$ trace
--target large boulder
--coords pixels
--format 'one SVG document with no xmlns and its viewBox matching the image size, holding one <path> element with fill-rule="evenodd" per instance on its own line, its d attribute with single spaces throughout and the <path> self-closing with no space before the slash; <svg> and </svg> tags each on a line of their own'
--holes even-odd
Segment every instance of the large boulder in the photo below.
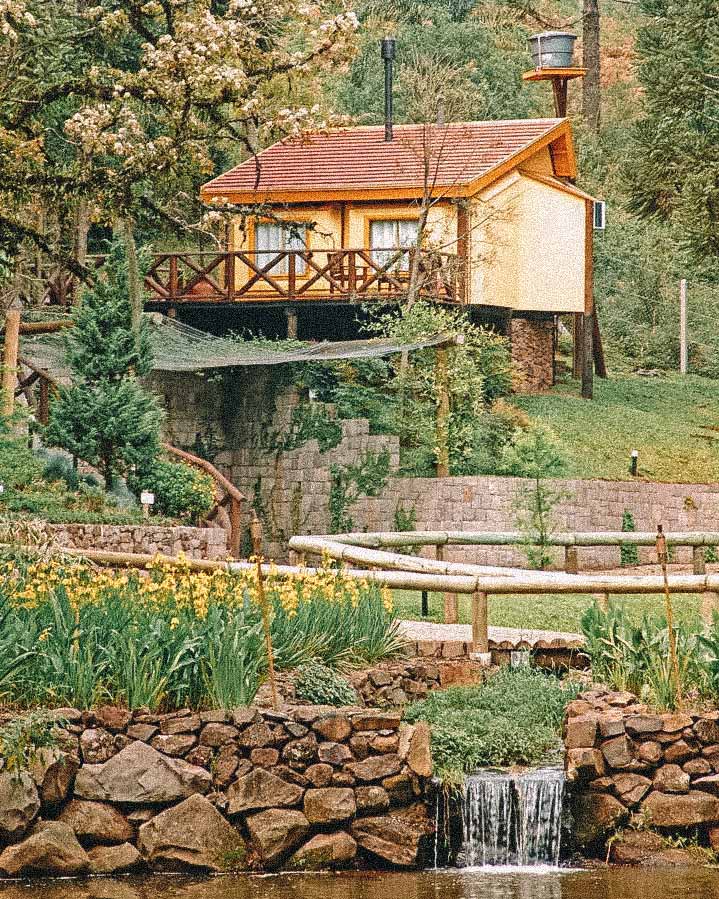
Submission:
<svg viewBox="0 0 719 899">
<path fill-rule="evenodd" d="M 207 793 L 211 787 L 212 777 L 208 771 L 180 760 L 164 756 L 143 742 L 135 741 L 102 765 L 84 765 L 77 774 L 75 785 L 75 795 L 88 800 L 138 804 L 162 804 L 180 801 L 198 793 Z"/>
<path fill-rule="evenodd" d="M 392 815 L 383 816 L 357 819 L 351 827 L 351 835 L 364 850 L 397 867 L 413 867 L 417 864 L 420 840 L 425 830 L 408 819 Z"/>
<path fill-rule="evenodd" d="M 271 809 L 255 814 L 247 819 L 248 832 L 266 867 L 273 867 L 280 863 L 282 858 L 302 843 L 310 829 L 310 825 L 305 815 L 298 811 L 282 809 Z"/>
<path fill-rule="evenodd" d="M 356 810 L 355 792 L 349 788 L 336 787 L 332 788 L 311 789 L 306 792 L 304 800 L 304 813 L 310 823 L 322 825 L 346 821 L 355 816 Z"/>
<path fill-rule="evenodd" d="M 213 871 L 237 870 L 246 866 L 246 846 L 240 834 L 220 813 L 208 799 L 200 795 L 194 795 L 177 805 L 162 812 L 140 827 L 137 846 L 147 862 L 162 869 L 187 867 Z"/>
<path fill-rule="evenodd" d="M 22 837 L 40 810 L 40 800 L 36 785 L 30 775 L 24 772 L 17 775 L 3 771 L 0 775 L 0 839 L 11 842 Z"/>
<path fill-rule="evenodd" d="M 124 873 L 135 870 L 142 864 L 142 857 L 136 848 L 131 843 L 127 842 L 119 845 L 107 846 L 96 846 L 88 850 L 88 856 L 90 860 L 90 873 L 98 875 L 106 875 Z"/>
<path fill-rule="evenodd" d="M 327 834 L 318 834 L 313 837 L 292 855 L 285 867 L 298 870 L 320 870 L 328 868 L 338 868 L 348 866 L 354 859 L 357 852 L 357 843 L 350 835 L 343 831 Z"/>
<path fill-rule="evenodd" d="M 67 824 L 60 822 L 48 822 L 37 826 L 31 835 L 20 843 L 6 848 L 0 856 L 0 870 L 10 876 L 16 876 L 31 872 L 66 876 L 86 873 L 90 867 L 90 858 L 77 840 L 73 831 Z"/>
<path fill-rule="evenodd" d="M 77 758 L 56 748 L 42 747 L 37 752 L 31 764 L 29 772 L 36 784 L 41 802 L 43 806 L 54 806 L 63 803 L 71 793 L 76 774 L 80 766 Z"/>
<path fill-rule="evenodd" d="M 719 799 L 709 794 L 699 790 L 693 790 L 685 794 L 668 794 L 656 791 L 652 792 L 644 801 L 641 808 L 651 825 L 660 829 L 670 829 L 680 827 L 691 827 L 719 822 Z"/>
<path fill-rule="evenodd" d="M 607 794 L 590 792 L 577 794 L 574 799 L 573 806 L 574 823 L 573 832 L 574 840 L 579 847 L 588 847 L 605 838 L 608 833 L 613 830 L 628 817 L 628 812 L 624 805 L 612 796 Z"/>
<path fill-rule="evenodd" d="M 120 811 L 110 804 L 83 800 L 74 799 L 63 809 L 59 816 L 59 820 L 69 825 L 73 830 L 79 839 L 94 843 L 124 843 L 132 839 L 134 835 L 134 829 Z"/>
<path fill-rule="evenodd" d="M 236 780 L 227 790 L 228 805 L 227 812 L 232 815 L 274 807 L 288 807 L 296 805 L 301 801 L 303 794 L 303 789 L 297 785 L 289 783 L 261 768 L 256 768 L 247 775 Z"/>
</svg>

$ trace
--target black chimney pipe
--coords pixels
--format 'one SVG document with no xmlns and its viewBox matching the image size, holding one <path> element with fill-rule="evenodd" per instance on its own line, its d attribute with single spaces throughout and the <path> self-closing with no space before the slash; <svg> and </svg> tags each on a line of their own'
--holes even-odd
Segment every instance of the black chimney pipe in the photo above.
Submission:
<svg viewBox="0 0 719 899">
<path fill-rule="evenodd" d="M 385 141 L 390 142 L 393 140 L 393 62 L 395 58 L 396 42 L 395 38 L 385 38 L 381 40 L 381 55 L 384 62 L 385 72 Z"/>
</svg>

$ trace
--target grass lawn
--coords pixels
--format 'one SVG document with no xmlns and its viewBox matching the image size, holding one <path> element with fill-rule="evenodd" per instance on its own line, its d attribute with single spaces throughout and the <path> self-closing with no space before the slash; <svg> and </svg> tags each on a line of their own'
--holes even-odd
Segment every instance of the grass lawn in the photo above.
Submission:
<svg viewBox="0 0 719 899">
<path fill-rule="evenodd" d="M 533 419 L 544 423 L 553 429 L 564 445 L 569 457 L 567 477 L 627 479 L 631 449 L 638 449 L 640 475 L 652 481 L 709 482 L 719 479 L 719 386 L 715 380 L 692 376 L 667 375 L 660 378 L 625 376 L 605 380 L 595 379 L 594 401 L 585 401 L 578 397 L 576 383 L 559 384 L 551 393 L 537 396 L 516 396 L 513 401 Z"/>
<path fill-rule="evenodd" d="M 582 614 L 593 601 L 591 596 L 576 594 L 554 594 L 541 596 L 510 595 L 489 597 L 489 625 L 519 628 L 579 632 Z M 421 594 L 413 591 L 394 591 L 394 607 L 399 618 L 443 622 L 443 594 L 429 593 L 429 618 L 421 619 Z M 662 595 L 628 595 L 612 597 L 613 602 L 625 604 L 633 613 L 633 617 L 638 621 L 645 612 L 663 612 L 664 600 Z M 690 593 L 673 596 L 675 615 L 679 621 L 698 622 L 702 597 Z M 461 623 L 471 623 L 471 597 L 467 595 L 459 598 L 459 619 Z"/>
</svg>

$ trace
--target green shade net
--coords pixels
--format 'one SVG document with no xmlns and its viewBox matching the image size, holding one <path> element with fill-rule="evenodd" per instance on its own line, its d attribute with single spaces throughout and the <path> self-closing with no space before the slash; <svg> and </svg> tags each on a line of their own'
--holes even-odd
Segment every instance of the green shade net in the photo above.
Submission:
<svg viewBox="0 0 719 899">
<path fill-rule="evenodd" d="M 150 338 L 154 358 L 153 369 L 157 371 L 192 372 L 233 367 L 278 365 L 292 363 L 373 358 L 408 352 L 445 343 L 453 337 L 447 333 L 434 334 L 410 344 L 382 338 L 363 340 L 314 342 L 254 340 L 215 336 L 156 313 L 146 315 L 150 325 Z M 64 348 L 68 330 L 57 333 L 33 336 L 24 334 L 21 339 L 21 356 L 35 367 L 44 370 L 57 380 L 66 380 L 70 374 L 64 362 Z"/>
</svg>

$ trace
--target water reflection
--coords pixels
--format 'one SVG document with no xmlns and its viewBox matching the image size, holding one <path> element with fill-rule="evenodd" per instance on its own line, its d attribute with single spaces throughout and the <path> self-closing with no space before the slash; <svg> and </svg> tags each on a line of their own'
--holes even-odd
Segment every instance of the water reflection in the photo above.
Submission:
<svg viewBox="0 0 719 899">
<path fill-rule="evenodd" d="M 719 871 L 672 869 L 645 871 L 627 869 L 603 870 L 588 872 L 541 873 L 535 870 L 494 872 L 471 870 L 447 872 L 380 874 L 376 873 L 279 876 L 273 877 L 228 876 L 200 880 L 177 876 L 157 876 L 128 879 L 61 880 L 27 883 L 16 882 L 0 885 L 0 899 L 351 899 L 463 899 L 719 899 Z"/>
</svg>

